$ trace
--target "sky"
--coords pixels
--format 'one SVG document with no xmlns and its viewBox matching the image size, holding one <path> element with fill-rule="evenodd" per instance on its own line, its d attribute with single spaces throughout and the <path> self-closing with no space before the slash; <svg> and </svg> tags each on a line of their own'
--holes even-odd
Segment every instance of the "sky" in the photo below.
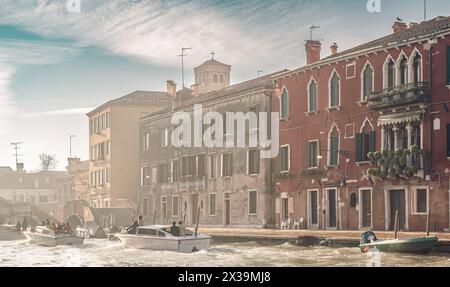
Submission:
<svg viewBox="0 0 450 287">
<path fill-rule="evenodd" d="M 232 66 L 232 84 L 256 77 L 259 69 L 266 74 L 285 69 L 295 69 L 305 64 L 304 41 L 309 38 L 309 27 L 313 24 L 320 26 L 313 36 L 323 42 L 322 57 L 328 56 L 331 43 L 337 42 L 341 51 L 390 33 L 394 21 L 398 16 L 407 22 L 423 21 L 423 0 L 406 0 L 402 1 L 380 0 L 380 11 L 372 13 L 367 10 L 367 0 L 199 0 L 195 1 L 117 0 L 0 0 L 0 166 L 16 166 L 11 142 L 23 142 L 20 160 L 28 171 L 38 170 L 39 166 L 38 156 L 42 153 L 55 155 L 58 161 L 58 169 L 64 169 L 69 155 L 69 135 L 77 135 L 72 140 L 72 156 L 88 159 L 88 123 L 87 112 L 109 100 L 123 96 L 136 90 L 165 90 L 166 80 L 174 80 L 181 86 L 181 63 L 179 55 L 182 47 L 192 47 L 185 60 L 186 85 L 193 84 L 193 68 L 208 60 L 214 50 L 216 59 Z M 447 16 L 450 11 L 450 0 L 428 0 L 428 17 Z"/>
</svg>

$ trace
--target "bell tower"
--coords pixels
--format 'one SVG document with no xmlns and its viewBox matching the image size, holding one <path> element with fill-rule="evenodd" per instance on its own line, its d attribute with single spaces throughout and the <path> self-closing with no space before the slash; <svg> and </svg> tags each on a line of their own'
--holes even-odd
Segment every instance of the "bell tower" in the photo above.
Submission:
<svg viewBox="0 0 450 287">
<path fill-rule="evenodd" d="M 212 54 L 212 58 L 194 69 L 196 85 L 197 85 L 199 90 L 199 94 L 205 94 L 214 91 L 222 89 L 230 86 L 230 78 L 231 66 L 222 63 L 214 59 L 214 51 Z"/>
</svg>

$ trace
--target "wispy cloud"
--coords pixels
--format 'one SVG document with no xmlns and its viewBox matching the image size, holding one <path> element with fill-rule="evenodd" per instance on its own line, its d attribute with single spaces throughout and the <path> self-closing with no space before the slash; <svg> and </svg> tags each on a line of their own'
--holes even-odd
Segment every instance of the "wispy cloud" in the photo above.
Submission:
<svg viewBox="0 0 450 287">
<path fill-rule="evenodd" d="M 10 90 L 10 85 L 13 79 L 14 74 L 16 70 L 11 66 L 4 63 L 0 62 L 0 136 L 7 134 L 10 127 L 9 119 L 13 116 L 16 110 L 11 103 L 11 98 L 12 94 Z"/>
<path fill-rule="evenodd" d="M 233 65 L 252 66 L 273 64 L 273 59 L 279 59 L 280 65 L 288 65 L 300 56 L 291 53 L 300 48 L 308 32 L 307 25 L 292 25 L 302 18 L 304 23 L 312 23 L 315 13 L 320 7 L 313 1 L 302 0 L 288 1 L 215 1 L 209 0 L 189 1 L 111 0 L 107 1 L 93 0 L 87 1 L 81 0 L 82 13 L 69 13 L 66 9 L 66 1 L 42 1 L 38 6 L 36 0 L 24 1 L 0 0 L 0 22 L 7 24 L 19 24 L 31 31 L 48 36 L 63 36 L 75 39 L 83 44 L 99 46 L 116 53 L 135 56 L 157 64 L 170 65 L 179 65 L 180 47 L 187 46 L 193 48 L 188 62 L 198 64 L 206 58 L 213 49 L 217 52 L 219 58 Z M 322 20 L 323 24 L 336 20 Z"/>
<path fill-rule="evenodd" d="M 93 110 L 95 108 L 91 107 L 88 107 L 84 108 L 79 108 L 69 109 L 57 110 L 38 112 L 34 113 L 30 113 L 22 115 L 22 117 L 27 118 L 31 118 L 49 116 L 59 116 L 80 115 L 84 115 Z"/>
</svg>

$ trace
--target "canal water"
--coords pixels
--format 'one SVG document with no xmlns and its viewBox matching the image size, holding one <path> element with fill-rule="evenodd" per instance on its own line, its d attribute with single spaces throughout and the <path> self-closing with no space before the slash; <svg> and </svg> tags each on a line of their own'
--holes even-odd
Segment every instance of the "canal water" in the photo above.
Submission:
<svg viewBox="0 0 450 287">
<path fill-rule="evenodd" d="M 450 267 L 450 254 L 414 255 L 390 254 L 363 254 L 356 248 L 303 247 L 295 246 L 289 243 L 279 244 L 256 242 L 225 243 L 217 242 L 213 243 L 210 250 L 202 251 L 192 254 L 183 254 L 171 252 L 164 252 L 145 250 L 136 250 L 124 248 L 120 242 L 96 239 L 90 239 L 81 247 L 59 246 L 51 248 L 32 245 L 25 241 L 0 241 L 0 266 L 40 266 L 44 267 L 61 266 L 87 267 L 108 266 L 151 266 L 196 267 L 226 266 L 247 267 L 319 267 L 350 266 L 355 267 L 378 266 L 403 266 L 407 267 L 422 266 Z"/>
</svg>

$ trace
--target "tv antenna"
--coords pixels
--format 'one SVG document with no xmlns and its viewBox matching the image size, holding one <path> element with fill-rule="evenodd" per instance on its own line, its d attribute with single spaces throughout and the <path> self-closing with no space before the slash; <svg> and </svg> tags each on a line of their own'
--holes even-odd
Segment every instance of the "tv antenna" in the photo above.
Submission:
<svg viewBox="0 0 450 287">
<path fill-rule="evenodd" d="M 191 48 L 186 48 L 184 47 L 180 50 L 182 51 L 181 55 L 177 55 L 180 57 L 181 57 L 182 61 L 182 85 L 183 89 L 185 88 L 184 73 L 184 57 L 188 56 L 189 55 L 185 54 L 185 51 L 191 50 Z"/>
<path fill-rule="evenodd" d="M 265 71 L 263 70 L 259 70 L 257 71 L 258 77 L 259 78 L 262 73 Z"/>
<path fill-rule="evenodd" d="M 316 25 L 311 25 L 309 29 L 310 29 L 310 40 L 313 40 L 313 32 L 321 27 Z"/>
<path fill-rule="evenodd" d="M 19 162 L 19 157 L 24 155 L 18 153 L 21 148 L 21 145 L 24 143 L 22 142 L 14 142 L 10 144 L 13 146 L 14 152 L 13 156 L 15 157 L 15 161 L 16 165 L 16 167 Z"/>
</svg>

